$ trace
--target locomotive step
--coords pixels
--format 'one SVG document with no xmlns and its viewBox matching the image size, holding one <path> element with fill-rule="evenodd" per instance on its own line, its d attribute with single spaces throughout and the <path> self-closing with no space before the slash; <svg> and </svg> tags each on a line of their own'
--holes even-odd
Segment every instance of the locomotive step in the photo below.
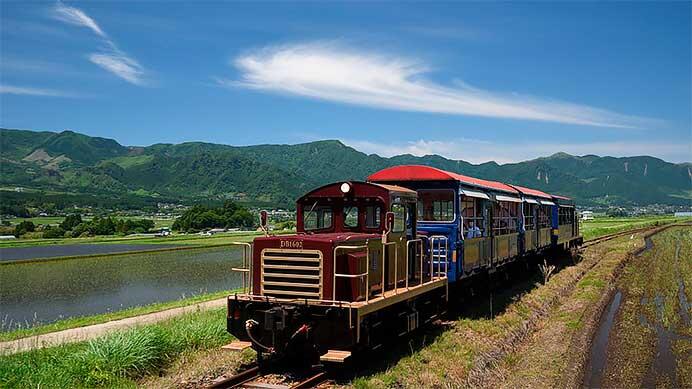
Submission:
<svg viewBox="0 0 692 389">
<path fill-rule="evenodd" d="M 333 350 L 328 350 L 328 352 L 320 357 L 320 361 L 325 362 L 329 362 L 344 363 L 351 355 L 351 351 Z"/>
<path fill-rule="evenodd" d="M 242 341 L 235 341 L 226 345 L 222 346 L 222 349 L 226 350 L 235 351 L 242 351 L 252 346 L 252 342 Z"/>
</svg>

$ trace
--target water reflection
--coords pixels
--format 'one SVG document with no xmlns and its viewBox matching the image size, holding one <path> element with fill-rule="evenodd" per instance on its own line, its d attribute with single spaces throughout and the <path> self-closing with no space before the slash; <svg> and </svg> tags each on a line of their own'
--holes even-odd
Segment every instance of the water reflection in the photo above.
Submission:
<svg viewBox="0 0 692 389">
<path fill-rule="evenodd" d="M 186 296 L 235 288 L 240 285 L 240 274 L 231 271 L 231 267 L 239 265 L 242 253 L 240 249 L 231 247 L 186 250 L 155 253 L 143 253 L 124 256 L 100 257 L 35 263 L 0 265 L 0 320 L 3 330 L 41 323 L 47 323 L 63 318 L 101 313 L 158 302 L 174 300 Z"/>
</svg>

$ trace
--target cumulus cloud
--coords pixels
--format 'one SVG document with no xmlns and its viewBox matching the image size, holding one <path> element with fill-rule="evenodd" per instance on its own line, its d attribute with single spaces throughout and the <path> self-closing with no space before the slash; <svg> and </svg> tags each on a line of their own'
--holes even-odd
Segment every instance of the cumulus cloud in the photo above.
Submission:
<svg viewBox="0 0 692 389">
<path fill-rule="evenodd" d="M 462 160 L 473 163 L 481 163 L 491 161 L 502 163 L 513 163 L 551 155 L 557 152 L 565 152 L 575 155 L 585 155 L 590 154 L 619 157 L 628 156 L 653 155 L 671 162 L 692 162 L 692 144 L 689 139 L 681 142 L 611 141 L 576 143 L 553 143 L 549 142 L 541 143 L 509 143 L 493 142 L 482 140 L 461 138 L 448 141 L 426 140 L 422 139 L 400 143 L 363 141 L 343 139 L 342 142 L 356 149 L 369 154 L 376 154 L 386 157 L 405 154 L 420 156 L 437 154 L 451 159 Z"/>
<path fill-rule="evenodd" d="M 71 93 L 66 92 L 58 90 L 50 89 L 38 88 L 21 86 L 5 85 L 0 85 L 0 94 L 25 95 L 31 96 L 52 97 L 78 97 Z"/>
<path fill-rule="evenodd" d="M 53 16 L 57 19 L 67 23 L 88 28 L 100 37 L 105 45 L 100 52 L 88 55 L 88 59 L 93 63 L 122 79 L 134 85 L 143 86 L 147 84 L 145 77 L 146 73 L 145 69 L 134 59 L 119 49 L 115 43 L 94 20 L 81 10 L 77 8 L 68 6 L 58 1 L 53 10 Z"/>
<path fill-rule="evenodd" d="M 242 74 L 238 80 L 217 79 L 218 83 L 230 87 L 239 87 L 372 107 L 398 110 L 511 119 L 518 119 L 615 128 L 636 128 L 651 124 L 652 120 L 618 113 L 594 107 L 525 95 L 493 92 L 471 87 L 459 81 L 444 85 L 425 78 L 431 67 L 420 61 L 394 56 L 389 56 L 347 48 L 337 43 L 319 43 L 277 46 L 265 48 L 239 56 L 232 61 Z"/>
</svg>

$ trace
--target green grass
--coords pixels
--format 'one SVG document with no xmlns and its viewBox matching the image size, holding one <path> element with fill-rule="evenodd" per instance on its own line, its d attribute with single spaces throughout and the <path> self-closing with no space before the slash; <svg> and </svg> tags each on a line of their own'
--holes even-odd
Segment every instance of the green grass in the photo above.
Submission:
<svg viewBox="0 0 692 389">
<path fill-rule="evenodd" d="M 70 318 L 58 321 L 48 324 L 14 330 L 5 332 L 0 332 L 0 341 L 7 341 L 74 328 L 82 327 L 135 316 L 151 313 L 168 309 L 186 306 L 223 297 L 233 293 L 232 291 L 219 291 L 176 300 L 134 307 L 118 311 L 88 316 Z"/>
<path fill-rule="evenodd" d="M 210 311 L 198 312 L 172 319 L 168 321 L 115 333 L 87 342 L 35 350 L 9 356 L 0 356 L 0 388 L 21 388 L 32 387 L 55 388 L 108 387 L 136 387 L 138 378 L 158 372 L 184 353 L 217 347 L 232 340 L 225 328 L 225 310 L 219 309 Z"/>
<path fill-rule="evenodd" d="M 692 218 L 676 218 L 672 216 L 648 216 L 644 217 L 636 217 L 614 218 L 604 217 L 595 219 L 590 221 L 582 222 L 580 226 L 580 231 L 585 240 L 593 239 L 601 236 L 622 231 L 644 227 L 657 225 L 661 225 L 676 222 L 683 222 L 692 220 Z"/>
</svg>

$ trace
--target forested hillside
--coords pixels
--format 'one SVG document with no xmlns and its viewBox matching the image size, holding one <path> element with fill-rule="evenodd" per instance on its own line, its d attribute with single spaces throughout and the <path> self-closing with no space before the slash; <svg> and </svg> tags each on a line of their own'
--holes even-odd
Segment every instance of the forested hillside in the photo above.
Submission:
<svg viewBox="0 0 692 389">
<path fill-rule="evenodd" d="M 643 205 L 652 203 L 685 205 L 692 203 L 692 168 L 690 164 L 674 164 L 649 156 L 617 158 L 593 156 L 574 156 L 563 153 L 518 163 L 499 165 L 493 162 L 476 165 L 435 155 L 420 157 L 405 155 L 388 158 L 365 154 L 334 140 L 329 140 L 293 145 L 264 145 L 237 147 L 225 145 L 194 142 L 178 144 L 158 144 L 146 147 L 123 146 L 114 140 L 89 136 L 69 131 L 57 133 L 2 129 L 0 133 L 0 183 L 5 189 L 21 187 L 29 191 L 43 191 L 115 198 L 124 196 L 152 199 L 233 199 L 256 204 L 291 205 L 296 197 L 313 187 L 332 181 L 351 179 L 364 179 L 369 174 L 385 167 L 401 164 L 424 164 L 468 175 L 522 185 L 573 197 L 581 204 Z"/>
</svg>

